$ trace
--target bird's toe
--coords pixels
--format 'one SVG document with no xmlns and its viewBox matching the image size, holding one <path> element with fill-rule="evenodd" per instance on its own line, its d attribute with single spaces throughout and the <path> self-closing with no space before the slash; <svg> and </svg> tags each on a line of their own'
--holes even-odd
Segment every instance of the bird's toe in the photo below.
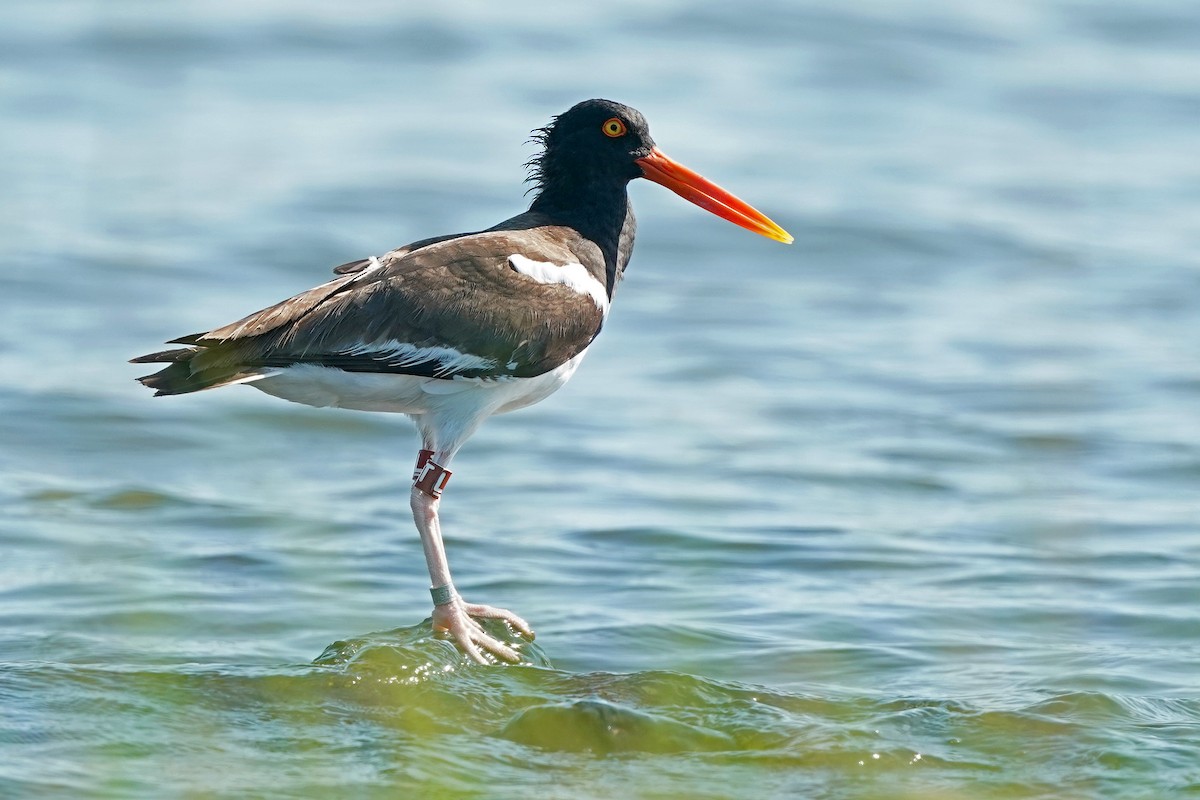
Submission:
<svg viewBox="0 0 1200 800">
<path fill-rule="evenodd" d="M 525 620 L 509 610 L 485 605 L 473 604 L 466 604 L 465 608 L 468 614 L 473 617 L 502 620 L 525 638 L 531 640 L 535 638 L 534 632 Z"/>
<path fill-rule="evenodd" d="M 502 619 L 519 631 L 532 638 L 532 634 L 523 620 L 508 611 L 487 606 L 467 604 L 457 597 L 454 601 L 435 607 L 433 615 L 433 628 L 448 632 L 459 648 L 475 663 L 484 664 L 493 663 L 484 653 L 509 663 L 518 663 L 521 659 L 520 654 L 513 648 L 488 633 L 473 617 Z M 513 624 L 514 619 L 521 625 Z"/>
</svg>

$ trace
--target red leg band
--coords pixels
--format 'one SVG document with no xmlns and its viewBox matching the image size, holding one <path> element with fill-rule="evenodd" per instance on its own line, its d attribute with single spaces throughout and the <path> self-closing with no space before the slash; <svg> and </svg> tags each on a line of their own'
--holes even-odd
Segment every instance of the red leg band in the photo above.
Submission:
<svg viewBox="0 0 1200 800">
<path fill-rule="evenodd" d="M 431 460 L 426 458 L 414 480 L 414 486 L 421 491 L 435 499 L 440 497 L 452 473 Z"/>
<path fill-rule="evenodd" d="M 434 454 L 434 451 L 422 448 L 419 452 L 417 461 L 414 470 L 412 479 L 414 483 L 418 480 L 424 467 Z"/>
</svg>

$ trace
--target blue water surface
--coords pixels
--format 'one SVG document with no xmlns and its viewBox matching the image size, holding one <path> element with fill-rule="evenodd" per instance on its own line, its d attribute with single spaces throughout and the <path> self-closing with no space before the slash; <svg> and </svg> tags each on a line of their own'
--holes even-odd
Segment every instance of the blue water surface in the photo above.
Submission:
<svg viewBox="0 0 1200 800">
<path fill-rule="evenodd" d="M 558 797 L 1167 798 L 1200 795 L 1200 524 L 1200 6 L 1184 2 L 767 2 L 449 3 L 10 0 L 0 14 L 0 797 Z M 473 667 L 430 631 L 426 572 L 406 497 L 417 438 L 404 418 L 292 406 L 243 387 L 154 401 L 125 361 L 175 336 L 212 328 L 328 279 L 331 266 L 427 236 L 484 227 L 523 209 L 529 132 L 579 100 L 607 96 L 643 110 L 662 149 L 755 204 L 797 236 L 790 248 L 744 232 L 643 181 L 630 190 L 641 221 L 637 251 L 603 333 L 569 387 L 535 408 L 490 420 L 459 456 L 442 511 L 451 566 L 466 597 L 514 609 L 539 631 L 522 667 Z"/>
</svg>

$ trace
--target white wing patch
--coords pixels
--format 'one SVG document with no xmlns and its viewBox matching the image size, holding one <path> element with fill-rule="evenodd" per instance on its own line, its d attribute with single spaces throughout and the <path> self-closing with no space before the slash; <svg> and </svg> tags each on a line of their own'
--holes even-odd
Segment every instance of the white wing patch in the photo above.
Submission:
<svg viewBox="0 0 1200 800">
<path fill-rule="evenodd" d="M 605 287 L 579 263 L 575 262 L 563 265 L 533 260 L 520 254 L 513 254 L 508 257 L 508 262 L 513 269 L 522 274 L 526 275 L 543 284 L 561 284 L 578 293 L 590 297 L 605 318 L 610 306 Z"/>
<path fill-rule="evenodd" d="M 435 372 L 435 376 L 448 376 L 460 371 L 480 369 L 489 370 L 495 368 L 497 362 L 493 359 L 467 353 L 448 347 L 419 347 L 410 343 L 393 340 L 382 342 L 364 343 L 340 350 L 342 354 L 354 356 L 366 356 L 383 361 L 391 366 L 402 367 L 412 366 L 424 362 L 436 362 L 439 366 Z"/>
<path fill-rule="evenodd" d="M 390 251 L 381 257 L 377 256 L 371 256 L 367 258 L 368 265 L 357 272 L 353 280 L 357 281 L 375 272 L 383 267 L 383 259 L 392 259 L 394 251 Z"/>
</svg>

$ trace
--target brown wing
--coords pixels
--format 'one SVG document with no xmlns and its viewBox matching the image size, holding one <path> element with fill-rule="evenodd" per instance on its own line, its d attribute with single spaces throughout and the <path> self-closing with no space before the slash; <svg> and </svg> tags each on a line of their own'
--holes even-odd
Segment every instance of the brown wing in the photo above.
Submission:
<svg viewBox="0 0 1200 800">
<path fill-rule="evenodd" d="M 560 283 L 542 283 L 511 268 L 507 256 L 519 253 L 533 260 L 561 264 L 592 261 L 591 253 L 576 254 L 578 234 L 558 228 L 537 228 L 518 231 L 497 231 L 445 240 L 336 279 L 222 328 L 176 341 L 195 346 L 195 355 L 185 358 L 177 351 L 169 351 L 177 374 L 186 367 L 188 391 L 231 382 L 259 369 L 309 363 L 352 371 L 392 372 L 440 377 L 532 377 L 549 371 L 583 351 L 599 331 L 604 317 L 593 298 Z"/>
<path fill-rule="evenodd" d="M 452 239 L 474 235 L 480 232 L 473 232 L 445 235 L 419 240 L 390 251 L 378 260 L 394 260 L 427 246 Z M 343 275 L 361 272 L 372 266 L 374 259 L 366 258 L 344 263 L 333 268 L 334 274 Z"/>
</svg>

